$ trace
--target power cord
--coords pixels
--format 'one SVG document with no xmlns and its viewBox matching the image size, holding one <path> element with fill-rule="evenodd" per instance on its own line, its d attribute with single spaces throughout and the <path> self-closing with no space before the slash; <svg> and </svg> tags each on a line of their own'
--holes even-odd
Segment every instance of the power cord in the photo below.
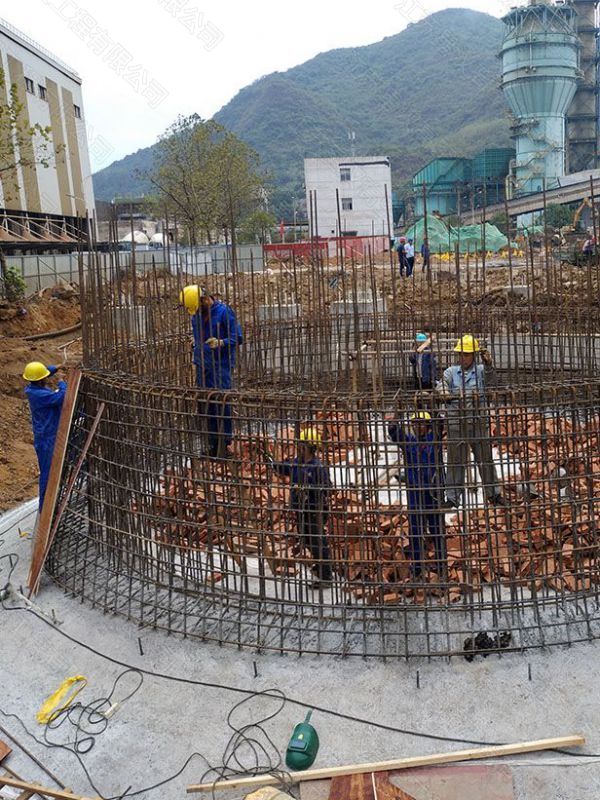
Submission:
<svg viewBox="0 0 600 800">
<path fill-rule="evenodd" d="M 100 697 L 86 704 L 80 701 L 68 706 L 58 713 L 49 723 L 44 726 L 44 741 L 50 746 L 54 746 L 59 743 L 51 740 L 50 733 L 69 726 L 75 731 L 73 741 L 61 745 L 70 748 L 76 753 L 83 754 L 89 753 L 96 743 L 96 738 L 104 732 L 108 726 L 110 717 L 126 702 L 140 690 L 144 681 L 144 675 L 135 668 L 129 668 L 120 673 L 115 680 L 109 694 L 105 697 Z M 135 688 L 119 701 L 114 701 L 114 697 L 117 687 L 124 677 L 129 674 L 135 674 L 139 680 Z"/>
<path fill-rule="evenodd" d="M 310 709 L 343 720 L 394 733 L 437 741 L 483 746 L 501 746 L 508 743 L 447 736 L 393 726 L 312 704 L 287 696 L 278 689 L 257 691 L 229 685 L 176 676 L 130 665 L 103 652 L 57 628 L 50 620 L 46 619 L 33 608 L 15 605 L 11 610 L 30 611 L 34 617 L 47 625 L 67 640 L 102 659 L 140 675 L 182 684 L 214 689 L 247 696 L 235 705 L 228 714 L 227 723 L 233 732 L 225 749 L 221 766 L 208 768 L 200 782 L 207 782 L 207 777 L 215 775 L 214 782 L 238 775 L 276 775 L 286 784 L 286 773 L 280 770 L 281 760 L 278 750 L 262 726 L 281 712 L 287 702 L 304 709 Z M 0 714 L 17 719 L 26 732 L 39 743 L 47 747 L 60 747 L 75 755 L 94 791 L 105 800 L 120 800 L 156 790 L 180 776 L 194 758 L 198 757 L 210 764 L 203 754 L 196 752 L 192 754 L 175 774 L 151 786 L 132 792 L 130 786 L 123 794 L 107 798 L 97 789 L 79 753 L 70 747 L 39 740 L 29 732 L 20 718 L 16 715 L 7 713 L 0 708 Z M 237 728 L 232 722 L 233 714 L 244 705 L 257 697 L 265 697 L 279 700 L 281 704 L 277 711 L 248 725 Z M 574 753 L 559 748 L 551 751 L 573 758 L 600 759 L 600 754 L 590 753 Z M 244 764 L 242 750 L 253 755 L 254 764 Z M 257 739 L 256 734 L 264 735 L 267 745 Z M 260 764 L 261 755 L 266 759 L 267 763 Z M 269 754 L 268 747 L 273 750 Z"/>
<path fill-rule="evenodd" d="M 39 744 L 49 749 L 61 749 L 74 755 L 94 792 L 103 800 L 122 800 L 154 791 L 171 782 L 181 775 L 194 758 L 201 758 L 208 766 L 201 778 L 201 782 L 218 781 L 236 776 L 249 775 L 275 775 L 282 784 L 290 786 L 289 774 L 282 769 L 281 756 L 277 747 L 263 726 L 280 714 L 286 703 L 285 695 L 277 689 L 255 692 L 234 705 L 228 713 L 227 724 L 232 733 L 224 751 L 220 765 L 212 766 L 203 754 L 196 752 L 189 756 L 179 770 L 168 777 L 150 786 L 131 792 L 131 785 L 123 794 L 107 797 L 98 789 L 82 757 L 92 749 L 96 737 L 106 729 L 108 722 L 104 717 L 104 725 L 98 730 L 91 730 L 81 721 L 84 715 L 89 715 L 88 724 L 95 725 L 101 721 L 102 714 L 99 710 L 102 704 L 109 704 L 118 683 L 128 672 L 139 673 L 137 669 L 124 670 L 116 679 L 110 694 L 85 706 L 80 703 L 61 713 L 62 721 L 52 726 L 53 729 L 60 728 L 67 720 L 76 727 L 77 731 L 86 735 L 81 740 L 76 733 L 75 741 L 67 743 L 51 741 L 45 730 L 43 739 L 36 737 L 18 715 L 0 708 L 0 712 L 6 719 L 15 719 L 27 734 Z M 235 724 L 234 717 L 247 704 L 261 697 L 277 700 L 277 708 L 247 724 Z M 121 703 L 132 697 L 141 687 L 144 677 L 140 674 L 139 684 Z"/>
</svg>

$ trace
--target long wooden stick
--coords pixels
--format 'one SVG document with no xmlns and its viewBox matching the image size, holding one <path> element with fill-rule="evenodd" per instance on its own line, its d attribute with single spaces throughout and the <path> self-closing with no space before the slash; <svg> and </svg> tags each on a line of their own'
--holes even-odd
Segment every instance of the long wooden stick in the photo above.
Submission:
<svg viewBox="0 0 600 800">
<path fill-rule="evenodd" d="M 88 798 L 80 795 L 76 795 L 68 791 L 46 788 L 39 785 L 11 778 L 3 774 L 0 778 L 0 787 L 4 786 L 8 786 L 27 791 L 35 791 L 36 794 L 50 798 L 55 798 L 58 800 L 99 800 L 99 798 Z"/>
<path fill-rule="evenodd" d="M 291 773 L 286 778 L 285 782 L 296 783 L 337 777 L 347 775 L 399 770 L 425 766 L 432 766 L 462 761 L 477 760 L 555 749 L 581 746 L 585 744 L 585 739 L 581 734 L 563 737 L 472 749 L 386 761 L 317 769 Z M 283 783 L 285 779 L 272 775 L 264 775 L 188 786 L 187 790 L 188 794 L 244 787 L 261 787 Z"/>
<path fill-rule="evenodd" d="M 45 558 L 50 530 L 58 495 L 71 424 L 81 380 L 81 370 L 74 370 L 68 375 L 67 389 L 61 412 L 43 506 L 40 511 L 38 524 L 27 583 L 30 588 L 30 598 L 33 593 L 31 587 L 37 586 Z"/>
<path fill-rule="evenodd" d="M 78 477 L 99 424 L 105 408 L 105 403 L 100 404 L 76 464 L 71 474 L 62 500 L 56 513 L 50 533 L 47 539 L 45 552 L 34 584 L 30 588 L 30 596 L 37 593 L 41 576 L 41 572 L 47 558 L 59 525 L 65 510 L 69 502 L 76 481 Z"/>
</svg>

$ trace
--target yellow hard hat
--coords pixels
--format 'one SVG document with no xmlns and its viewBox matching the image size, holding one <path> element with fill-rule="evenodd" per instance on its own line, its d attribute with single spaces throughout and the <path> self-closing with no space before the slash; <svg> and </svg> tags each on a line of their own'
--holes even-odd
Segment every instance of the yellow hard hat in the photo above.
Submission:
<svg viewBox="0 0 600 800">
<path fill-rule="evenodd" d="M 180 301 L 185 307 L 189 314 L 193 315 L 197 313 L 200 307 L 200 299 L 204 294 L 204 290 L 197 284 L 195 285 L 187 285 L 180 293 Z"/>
<path fill-rule="evenodd" d="M 25 368 L 22 377 L 27 381 L 34 382 L 42 380 L 51 374 L 47 367 L 41 362 L 34 361 L 28 363 Z"/>
<path fill-rule="evenodd" d="M 421 421 L 431 421 L 432 418 L 430 413 L 425 411 L 420 411 L 412 414 L 410 418 L 410 422 Z"/>
<path fill-rule="evenodd" d="M 318 430 L 311 428 L 300 430 L 300 434 L 299 438 L 301 442 L 315 446 L 319 446 L 321 444 L 322 440 Z"/>
<path fill-rule="evenodd" d="M 454 349 L 454 352 L 471 354 L 472 353 L 476 353 L 480 351 L 480 345 L 478 340 L 471 334 L 466 334 L 459 339 Z"/>
</svg>

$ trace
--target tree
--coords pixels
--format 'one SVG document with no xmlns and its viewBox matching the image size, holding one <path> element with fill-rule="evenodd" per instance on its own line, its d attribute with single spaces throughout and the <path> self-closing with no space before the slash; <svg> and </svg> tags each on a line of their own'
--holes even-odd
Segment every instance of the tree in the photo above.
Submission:
<svg viewBox="0 0 600 800">
<path fill-rule="evenodd" d="M 51 138 L 51 128 L 38 123 L 30 125 L 26 109 L 26 104 L 23 94 L 23 89 L 15 84 L 7 85 L 4 69 L 0 69 L 0 175 L 3 181 L 5 206 L 19 197 L 19 188 L 18 169 L 29 170 L 38 165 L 48 168 L 53 161 L 55 154 Z"/>
<path fill-rule="evenodd" d="M 190 245 L 195 245 L 202 241 L 213 243 L 223 231 L 227 240 L 235 244 L 236 229 L 242 219 L 261 206 L 265 198 L 264 180 L 259 171 L 259 156 L 247 145 L 216 122 L 202 120 L 197 114 L 189 117 L 179 117 L 158 142 L 157 165 L 153 173 L 148 176 L 157 192 L 157 202 L 164 207 L 184 225 Z"/>
<path fill-rule="evenodd" d="M 274 215 L 264 210 L 256 210 L 247 216 L 243 221 L 240 227 L 240 241 L 251 243 L 258 243 L 263 244 L 267 242 L 269 233 L 276 226 L 276 219 Z"/>
<path fill-rule="evenodd" d="M 545 220 L 547 226 L 559 229 L 563 227 L 571 225 L 573 221 L 573 211 L 568 206 L 556 204 L 551 204 L 546 207 Z"/>
<path fill-rule="evenodd" d="M 508 236 L 509 224 L 509 219 L 505 213 L 506 212 L 498 212 L 492 216 L 489 222 L 496 227 L 506 236 Z"/>
</svg>

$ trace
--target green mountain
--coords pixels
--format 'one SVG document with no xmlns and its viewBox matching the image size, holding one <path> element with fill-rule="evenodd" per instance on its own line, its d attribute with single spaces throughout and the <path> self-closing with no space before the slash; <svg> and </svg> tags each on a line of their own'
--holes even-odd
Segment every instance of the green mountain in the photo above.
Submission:
<svg viewBox="0 0 600 800">
<path fill-rule="evenodd" d="M 500 65 L 497 56 L 503 35 L 503 23 L 490 15 L 463 9 L 449 9 L 437 13 L 374 45 L 328 51 L 297 67 L 268 75 L 243 88 L 214 118 L 254 147 L 273 177 L 275 207 L 282 213 L 289 208 L 292 196 L 302 197 L 303 157 L 349 155 L 348 131 L 355 131 L 358 155 L 389 155 L 392 159 L 395 188 L 402 187 L 427 160 L 442 155 L 470 156 L 489 146 L 509 145 L 509 116 L 499 87 Z M 147 191 L 149 187 L 134 174 L 148 168 L 152 158 L 152 148 L 145 148 L 98 172 L 94 177 L 95 194 L 101 199 Z"/>
</svg>

